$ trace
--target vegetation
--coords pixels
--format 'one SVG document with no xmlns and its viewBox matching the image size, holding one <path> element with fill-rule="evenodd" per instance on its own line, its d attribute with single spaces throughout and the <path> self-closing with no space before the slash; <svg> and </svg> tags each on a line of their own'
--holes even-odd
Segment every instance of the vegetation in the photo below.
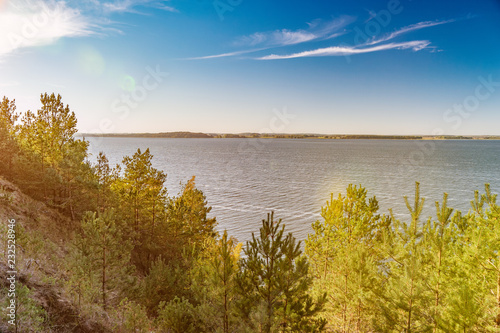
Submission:
<svg viewBox="0 0 500 333">
<path fill-rule="evenodd" d="M 487 184 L 483 195 L 477 192 L 466 215 L 448 206 L 446 192 L 441 202 L 436 202 L 436 217 L 425 220 L 421 215 L 424 202 L 417 182 L 413 200 L 405 198 L 411 219 L 402 222 L 391 212 L 380 215 L 378 202 L 364 187 L 350 185 L 345 193 L 331 198 L 322 209 L 321 219 L 312 224 L 312 231 L 304 245 L 285 229 L 284 223 L 270 212 L 258 232 L 244 246 L 225 232 L 219 234 L 205 197 L 196 187 L 195 178 L 188 180 L 179 194 L 170 197 L 164 185 L 167 175 L 151 166 L 153 157 L 148 149 L 125 157 L 120 165 L 111 168 L 104 153 L 100 153 L 95 164 L 88 162 L 87 141 L 75 138 L 77 119 L 59 95 L 42 94 L 40 110 L 18 114 L 14 102 L 5 97 L 0 104 L 0 208 L 0 218 L 22 218 L 17 225 L 19 283 L 17 287 L 17 331 L 26 332 L 323 332 L 500 332 L 500 207 Z M 5 258 L 7 251 L 6 226 L 2 221 L 0 247 Z M 1 287 L 6 290 L 6 262 L 0 263 Z M 15 332 L 15 327 L 1 324 L 0 331 Z M 7 293 L 1 292 L 0 303 L 7 304 Z"/>
<path fill-rule="evenodd" d="M 288 134 L 266 133 L 251 133 L 229 134 L 214 134 L 185 132 L 169 132 L 165 133 L 102 133 L 98 134 L 92 133 L 78 134 L 83 137 L 133 137 L 156 138 L 239 138 L 237 139 L 250 138 L 277 139 L 347 139 L 351 140 L 356 139 L 401 140 L 427 140 L 431 139 L 438 140 L 473 140 L 480 139 L 499 140 L 500 136 L 491 136 L 487 135 L 479 136 L 456 136 L 452 135 L 430 136 L 400 135 L 367 135 L 345 134 Z"/>
</svg>

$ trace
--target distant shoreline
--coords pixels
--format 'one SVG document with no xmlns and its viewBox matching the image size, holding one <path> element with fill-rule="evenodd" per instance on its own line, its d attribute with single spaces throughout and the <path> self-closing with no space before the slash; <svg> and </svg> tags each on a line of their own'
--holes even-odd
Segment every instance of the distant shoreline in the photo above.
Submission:
<svg viewBox="0 0 500 333">
<path fill-rule="evenodd" d="M 328 139 L 332 140 L 359 139 L 373 139 L 396 140 L 500 140 L 500 135 L 481 135 L 467 136 L 451 135 L 431 136 L 424 135 L 420 136 L 416 135 L 347 135 L 307 134 L 280 134 L 258 133 L 225 134 L 209 133 L 181 132 L 165 132 L 163 133 L 77 133 L 77 137 L 119 137 L 124 138 L 128 137 L 137 138 L 205 138 L 209 139 L 216 138 L 254 138 L 277 139 Z"/>
</svg>

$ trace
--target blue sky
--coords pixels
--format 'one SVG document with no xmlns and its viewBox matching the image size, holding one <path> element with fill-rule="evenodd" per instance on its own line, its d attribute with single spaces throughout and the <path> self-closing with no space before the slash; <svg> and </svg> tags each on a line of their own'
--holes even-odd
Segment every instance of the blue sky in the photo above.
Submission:
<svg viewBox="0 0 500 333">
<path fill-rule="evenodd" d="M 500 0 L 464 1 L 432 0 L 348 1 L 172 0 L 66 0 L 0 0 L 0 94 L 16 99 L 19 111 L 39 108 L 39 93 L 59 92 L 77 115 L 81 132 L 163 132 L 168 131 L 328 133 L 367 134 L 500 134 Z"/>
</svg>

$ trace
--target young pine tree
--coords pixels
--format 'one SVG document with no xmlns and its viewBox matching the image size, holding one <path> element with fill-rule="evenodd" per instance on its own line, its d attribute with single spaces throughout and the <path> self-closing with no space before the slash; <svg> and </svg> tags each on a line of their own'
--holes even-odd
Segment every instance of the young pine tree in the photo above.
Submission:
<svg viewBox="0 0 500 333">
<path fill-rule="evenodd" d="M 321 331 L 325 325 L 324 319 L 313 319 L 323 308 L 325 296 L 321 295 L 315 302 L 309 294 L 309 290 L 312 284 L 312 279 L 308 273 L 309 265 L 300 248 L 300 242 L 296 241 L 292 234 L 284 235 L 284 225 L 281 227 L 281 220 L 274 222 L 274 214 L 270 213 L 267 220 L 263 220 L 259 239 L 252 233 L 252 240 L 248 242 L 244 250 L 245 257 L 241 262 L 241 271 L 238 275 L 237 282 L 240 299 L 239 308 L 242 319 L 253 329 L 268 333 L 273 332 L 297 331 L 306 332 Z"/>
<path fill-rule="evenodd" d="M 355 332 L 371 331 L 371 320 L 374 314 L 373 300 L 375 296 L 374 292 L 378 287 L 381 273 L 379 267 L 383 258 L 380 254 L 379 244 L 381 235 L 390 223 L 390 219 L 377 213 L 379 206 L 375 197 L 368 198 L 366 188 L 349 185 L 345 196 L 339 195 L 335 200 L 332 193 L 331 199 L 322 210 L 323 221 L 317 221 L 312 225 L 314 233 L 309 235 L 306 241 L 305 251 L 312 264 L 315 279 L 314 290 L 320 293 L 326 292 L 328 296 L 325 315 L 328 320 L 330 328 L 340 332 Z"/>
<path fill-rule="evenodd" d="M 237 302 L 236 285 L 236 277 L 239 271 L 239 267 L 238 262 L 242 245 L 241 243 L 237 244 L 236 241 L 228 236 L 225 230 L 221 238 L 209 245 L 194 265 L 192 270 L 193 280 L 192 289 L 198 302 L 200 311 L 206 330 L 212 332 L 221 332 L 226 333 L 233 332 L 238 325 L 235 304 Z"/>
<path fill-rule="evenodd" d="M 0 151 L 2 152 L 0 155 L 0 174 L 10 179 L 15 175 L 13 168 L 13 162 L 19 150 L 16 137 L 18 130 L 16 123 L 19 117 L 16 111 L 15 99 L 11 101 L 4 96 L 2 101 L 0 103 Z"/>
<path fill-rule="evenodd" d="M 81 227 L 81 233 L 75 239 L 75 249 L 74 260 L 70 265 L 80 277 L 81 286 L 93 288 L 98 295 L 98 299 L 89 300 L 92 302 L 98 302 L 106 312 L 108 307 L 116 304 L 116 300 L 119 299 L 132 284 L 134 281 L 133 273 L 135 268 L 130 264 L 130 255 L 132 248 L 132 243 L 122 235 L 121 229 L 115 218 L 112 210 L 108 210 L 98 215 L 89 212 L 83 217 Z"/>
<path fill-rule="evenodd" d="M 394 226 L 385 236 L 386 253 L 388 257 L 388 269 L 384 292 L 379 303 L 380 315 L 374 323 L 377 330 L 388 332 L 420 332 L 431 330 L 432 307 L 433 295 L 429 287 L 428 266 L 423 239 L 423 227 L 419 220 L 424 204 L 424 198 L 420 198 L 419 184 L 417 181 L 416 185 L 414 206 L 410 205 L 406 196 L 405 201 L 411 216 L 411 223 L 403 223 L 398 220 L 394 219 Z"/>
<path fill-rule="evenodd" d="M 489 185 L 485 184 L 485 194 L 480 195 L 476 190 L 475 196 L 475 200 L 471 202 L 472 206 L 472 210 L 467 217 L 467 226 L 465 233 L 464 260 L 468 265 L 471 283 L 467 284 L 476 292 L 476 296 L 473 300 L 484 306 L 486 321 L 483 325 L 487 331 L 496 331 L 500 330 L 500 207 L 496 202 L 496 195 L 492 194 Z M 476 280 L 478 283 L 473 284 Z"/>
</svg>

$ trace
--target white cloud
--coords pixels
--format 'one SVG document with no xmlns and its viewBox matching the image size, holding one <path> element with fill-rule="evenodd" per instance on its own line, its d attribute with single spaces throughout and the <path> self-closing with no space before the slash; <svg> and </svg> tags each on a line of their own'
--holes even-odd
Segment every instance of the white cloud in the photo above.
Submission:
<svg viewBox="0 0 500 333">
<path fill-rule="evenodd" d="M 235 56 L 264 50 L 276 47 L 281 47 L 299 44 L 308 42 L 331 39 L 344 35 L 346 31 L 339 31 L 354 21 L 354 18 L 349 16 L 344 16 L 326 22 L 318 20 L 308 23 L 308 29 L 294 31 L 285 29 L 268 32 L 258 32 L 241 38 L 234 44 L 238 46 L 261 46 L 261 48 L 256 48 L 208 56 L 193 58 L 190 59 L 208 59 Z M 376 52 L 385 50 L 396 49 L 411 49 L 416 52 L 425 49 L 432 49 L 436 52 L 435 48 L 429 46 L 432 42 L 425 40 L 420 40 L 397 43 L 387 43 L 393 39 L 404 34 L 414 31 L 439 25 L 455 22 L 455 18 L 450 20 L 436 21 L 426 21 L 407 26 L 378 38 L 374 37 L 365 43 L 354 46 L 341 45 L 294 53 L 281 55 L 273 54 L 261 57 L 254 58 L 260 60 L 269 60 L 324 56 L 343 56 L 356 54 Z M 364 23 L 368 22 L 376 16 L 374 12 L 368 11 L 369 17 Z"/>
<path fill-rule="evenodd" d="M 7 4 L 7 9 L 0 12 L 0 57 L 4 56 L 17 50 L 23 48 L 45 45 L 53 43 L 63 37 L 69 37 L 84 36 L 93 34 L 93 28 L 89 21 L 77 9 L 69 8 L 63 0 L 58 2 L 52 1 L 18 1 Z"/>
<path fill-rule="evenodd" d="M 276 47 L 280 47 L 294 45 L 317 40 L 333 39 L 346 33 L 344 31 L 337 32 L 354 21 L 354 18 L 349 16 L 343 16 L 326 22 L 318 19 L 308 23 L 308 29 L 304 30 L 292 30 L 284 29 L 267 32 L 259 32 L 246 36 L 240 37 L 234 44 L 237 46 L 260 46 L 259 48 L 255 48 L 206 56 L 189 58 L 188 60 L 212 59 L 216 58 L 229 57 L 256 52 Z"/>
<path fill-rule="evenodd" d="M 448 20 L 444 21 L 431 21 L 419 22 L 419 23 L 404 27 L 389 34 L 378 39 L 375 39 L 367 43 L 367 45 L 373 45 L 393 39 L 397 37 L 406 33 L 426 28 L 444 24 L 453 22 L 456 20 Z"/>
<path fill-rule="evenodd" d="M 257 32 L 253 34 L 239 38 L 234 44 L 238 46 L 250 46 L 263 45 L 268 47 L 294 45 L 315 40 L 335 37 L 337 32 L 354 21 L 354 18 L 349 16 L 344 16 L 328 21 L 323 21 L 318 19 L 308 24 L 308 29 L 291 30 L 287 29 L 283 29 L 267 32 Z"/>
<path fill-rule="evenodd" d="M 356 54 L 368 53 L 394 49 L 411 49 L 416 52 L 428 48 L 431 43 L 427 40 L 423 41 L 419 40 L 415 41 L 410 41 L 398 43 L 385 43 L 403 34 L 422 29 L 444 24 L 454 22 L 457 20 L 446 20 L 444 21 L 426 21 L 404 27 L 391 33 L 379 38 L 373 38 L 372 40 L 357 46 L 336 46 L 306 51 L 285 55 L 279 55 L 273 54 L 257 58 L 259 60 L 269 60 L 288 59 L 306 57 L 331 56 L 344 56 Z"/>
<path fill-rule="evenodd" d="M 100 3 L 96 3 L 101 6 L 104 12 L 111 13 L 116 13 L 114 12 L 122 13 L 126 12 L 133 13 L 140 13 L 135 9 L 138 7 L 149 7 L 163 10 L 173 12 L 178 12 L 174 7 L 167 5 L 168 1 L 148 0 L 114 0 L 112 1 L 107 1 Z"/>
<path fill-rule="evenodd" d="M 168 1 L 150 0 L 113 0 L 109 1 L 87 0 L 8 0 L 0 12 L 0 60 L 6 56 L 21 49 L 53 44 L 58 40 L 65 37 L 77 37 L 110 33 L 123 33 L 113 26 L 118 22 L 111 21 L 109 17 L 114 13 L 133 12 L 139 7 L 148 7 L 173 12 L 177 12 L 175 8 L 167 5 Z"/>
<path fill-rule="evenodd" d="M 211 59 L 227 57 L 235 56 L 245 54 L 259 51 L 263 50 L 262 48 L 260 49 L 256 49 L 240 51 L 230 52 L 221 54 L 213 55 L 198 57 L 189 58 L 186 60 L 196 60 Z"/>
<path fill-rule="evenodd" d="M 411 49 L 415 51 L 421 50 L 427 47 L 431 43 L 428 41 L 409 41 L 411 42 L 391 43 L 375 46 L 364 48 L 360 48 L 348 46 L 336 46 L 301 52 L 285 55 L 279 55 L 273 54 L 258 58 L 258 60 L 272 60 L 287 59 L 307 57 L 336 56 L 346 56 L 356 54 L 369 53 L 393 49 Z"/>
</svg>

